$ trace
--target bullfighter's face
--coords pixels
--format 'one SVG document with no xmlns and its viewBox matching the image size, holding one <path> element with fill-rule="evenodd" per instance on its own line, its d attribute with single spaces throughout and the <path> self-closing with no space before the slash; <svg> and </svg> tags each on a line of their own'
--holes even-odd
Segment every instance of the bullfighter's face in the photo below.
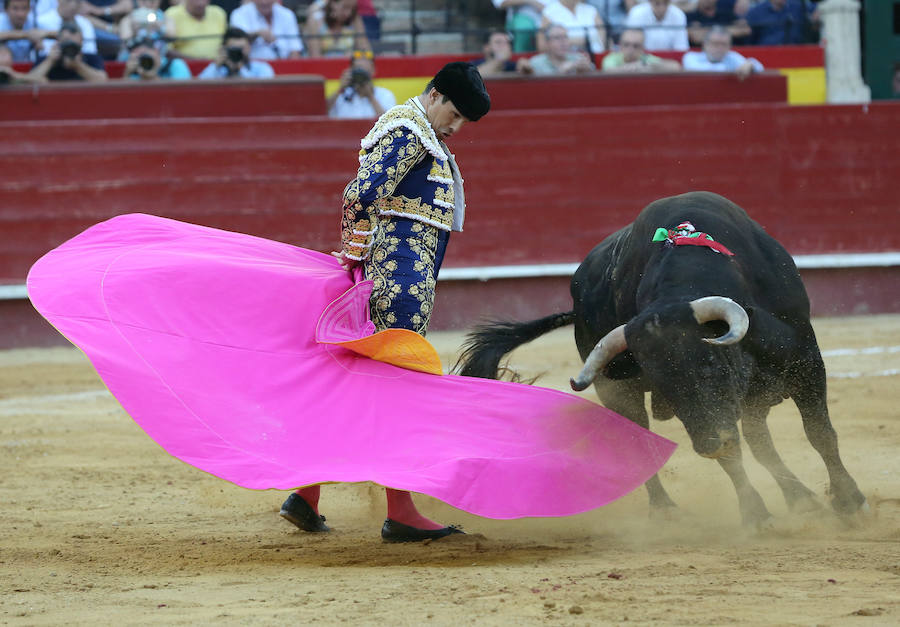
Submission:
<svg viewBox="0 0 900 627">
<path fill-rule="evenodd" d="M 445 142 L 460 129 L 469 120 L 460 113 L 451 100 L 433 88 L 425 95 L 425 102 L 426 115 L 438 139 Z"/>
</svg>

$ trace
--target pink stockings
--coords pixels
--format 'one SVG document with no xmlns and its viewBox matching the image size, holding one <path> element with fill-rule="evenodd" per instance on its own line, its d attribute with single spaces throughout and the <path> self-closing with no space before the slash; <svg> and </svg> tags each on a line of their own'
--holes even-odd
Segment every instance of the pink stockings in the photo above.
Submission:
<svg viewBox="0 0 900 627">
<path fill-rule="evenodd" d="M 425 529 L 430 530 L 443 528 L 443 526 L 421 515 L 414 505 L 411 495 L 408 491 L 395 490 L 390 488 L 386 488 L 387 506 L 387 518 L 418 529 Z M 296 490 L 297 494 L 307 502 L 318 515 L 318 503 L 320 495 L 320 486 L 316 485 Z"/>
</svg>

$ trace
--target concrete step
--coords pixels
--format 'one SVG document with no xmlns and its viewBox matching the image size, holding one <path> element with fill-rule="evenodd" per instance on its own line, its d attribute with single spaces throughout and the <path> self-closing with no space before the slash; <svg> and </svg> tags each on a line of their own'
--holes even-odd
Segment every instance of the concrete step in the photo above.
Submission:
<svg viewBox="0 0 900 627">
<path fill-rule="evenodd" d="M 421 55 L 459 54 L 465 52 L 462 33 L 422 33 L 416 37 L 416 54 Z M 391 35 L 383 35 L 382 42 L 401 43 L 405 44 L 407 54 L 412 54 L 412 37 L 408 34 L 395 34 Z"/>
<path fill-rule="evenodd" d="M 409 12 L 411 8 L 412 4 L 410 0 L 377 0 L 375 4 L 377 12 L 382 15 L 385 11 L 402 11 Z M 427 10 L 445 10 L 448 5 L 452 8 L 458 4 L 455 0 L 415 0 L 416 11 Z"/>
<path fill-rule="evenodd" d="M 429 10 L 427 11 L 417 11 L 415 15 L 415 23 L 420 30 L 431 31 L 440 31 L 445 30 L 447 20 L 446 13 L 442 10 Z M 381 19 L 383 31 L 409 31 L 411 24 L 410 11 L 383 11 L 379 13 Z"/>
</svg>

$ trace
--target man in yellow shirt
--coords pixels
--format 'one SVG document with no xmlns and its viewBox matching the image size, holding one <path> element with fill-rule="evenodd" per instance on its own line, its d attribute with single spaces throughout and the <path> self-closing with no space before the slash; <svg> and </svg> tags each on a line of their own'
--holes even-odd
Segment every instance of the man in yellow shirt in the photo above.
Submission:
<svg viewBox="0 0 900 627">
<path fill-rule="evenodd" d="M 176 39 L 170 47 L 170 55 L 188 59 L 215 59 L 219 50 L 223 35 L 227 27 L 227 15 L 221 7 L 210 4 L 210 0 L 184 0 L 179 4 L 172 6 L 166 10 L 165 15 L 174 25 Z"/>
</svg>

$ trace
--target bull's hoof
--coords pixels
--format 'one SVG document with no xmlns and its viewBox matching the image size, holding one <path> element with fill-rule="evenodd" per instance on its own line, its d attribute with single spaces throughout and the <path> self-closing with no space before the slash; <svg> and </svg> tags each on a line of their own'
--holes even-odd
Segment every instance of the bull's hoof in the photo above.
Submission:
<svg viewBox="0 0 900 627">
<path fill-rule="evenodd" d="M 651 505 L 649 512 L 650 519 L 656 521 L 666 521 L 670 522 L 682 520 L 683 516 L 681 511 L 673 501 L 667 499 L 667 502 Z"/>
<path fill-rule="evenodd" d="M 759 520 L 756 520 L 749 524 L 745 521 L 745 527 L 757 533 L 766 534 L 776 530 L 776 520 L 771 514 L 767 517 Z"/>
<path fill-rule="evenodd" d="M 866 500 L 863 494 L 857 490 L 848 493 L 834 496 L 831 501 L 831 505 L 835 512 L 842 516 L 850 516 L 858 512 L 864 507 L 868 509 Z"/>
<path fill-rule="evenodd" d="M 741 510 L 742 523 L 745 528 L 760 530 L 767 526 L 771 528 L 771 524 L 774 519 L 761 498 L 758 494 L 752 493 L 748 499 L 740 502 Z"/>
<path fill-rule="evenodd" d="M 824 509 L 823 504 L 814 496 L 810 495 L 799 498 L 788 504 L 790 511 L 795 514 L 804 514 L 820 512 Z"/>
</svg>

